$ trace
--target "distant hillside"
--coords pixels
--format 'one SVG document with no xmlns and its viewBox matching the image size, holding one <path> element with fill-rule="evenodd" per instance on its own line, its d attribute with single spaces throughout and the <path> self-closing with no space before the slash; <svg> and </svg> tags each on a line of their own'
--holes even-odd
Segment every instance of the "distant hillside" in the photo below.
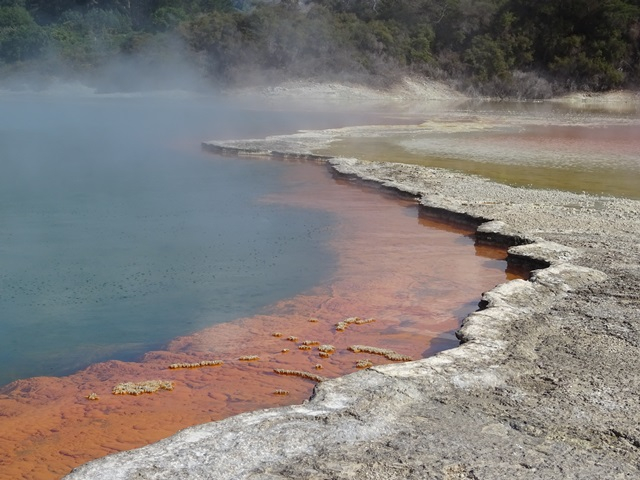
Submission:
<svg viewBox="0 0 640 480">
<path fill-rule="evenodd" d="M 43 81 L 54 77 L 81 78 L 113 83 L 113 88 L 149 88 L 185 70 L 218 85 L 244 85 L 305 78 L 346 81 L 383 85 L 409 73 L 447 81 L 460 89 L 490 95 L 538 98 L 566 91 L 581 90 L 604 91 L 614 88 L 638 86 L 640 78 L 640 0 L 571 0 L 554 2 L 535 0 L 288 0 L 266 2 L 243 0 L 0 0 L 0 75 L 7 77 L 28 73 Z M 149 73 L 142 83 L 133 72 Z"/>
</svg>

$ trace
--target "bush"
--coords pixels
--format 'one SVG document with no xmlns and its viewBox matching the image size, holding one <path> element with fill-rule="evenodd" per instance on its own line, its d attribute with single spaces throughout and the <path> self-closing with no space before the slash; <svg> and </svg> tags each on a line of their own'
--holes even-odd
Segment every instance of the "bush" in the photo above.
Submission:
<svg viewBox="0 0 640 480">
<path fill-rule="evenodd" d="M 15 5 L 13 6 L 0 6 L 0 59 L 8 63 L 23 61 L 40 56 L 46 46 L 48 39 L 47 35 L 43 28 L 37 25 L 27 10 L 23 7 Z"/>
</svg>

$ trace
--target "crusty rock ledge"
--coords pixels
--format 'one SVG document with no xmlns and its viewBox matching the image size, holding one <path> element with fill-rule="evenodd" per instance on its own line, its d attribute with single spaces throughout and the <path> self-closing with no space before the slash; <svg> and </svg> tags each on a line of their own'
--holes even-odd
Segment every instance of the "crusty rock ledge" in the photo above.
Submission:
<svg viewBox="0 0 640 480">
<path fill-rule="evenodd" d="M 468 316 L 459 332 L 462 346 L 419 361 L 376 367 L 319 384 L 312 398 L 303 405 L 254 412 L 187 429 L 156 444 L 96 460 L 73 471 L 68 479 L 182 478 L 197 479 L 272 479 L 283 478 L 334 479 L 493 479 L 640 478 L 640 353 L 639 348 L 640 266 L 640 201 L 508 187 L 475 177 L 411 165 L 362 162 L 354 159 L 330 159 L 326 161 L 340 174 L 350 175 L 418 196 L 426 212 L 476 223 L 480 240 L 512 243 L 509 253 L 514 259 L 529 259 L 548 267 L 535 271 L 529 281 L 517 280 L 499 286 L 483 295 L 483 309 Z M 263 144 L 261 152 L 286 151 Z"/>
</svg>

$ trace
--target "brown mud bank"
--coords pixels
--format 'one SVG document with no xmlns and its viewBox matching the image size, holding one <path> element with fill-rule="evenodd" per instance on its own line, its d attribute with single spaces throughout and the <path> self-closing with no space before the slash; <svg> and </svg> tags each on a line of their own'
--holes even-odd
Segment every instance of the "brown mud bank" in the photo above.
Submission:
<svg viewBox="0 0 640 480">
<path fill-rule="evenodd" d="M 319 384 L 306 404 L 250 413 L 187 429 L 154 445 L 100 459 L 75 470 L 68 479 L 179 478 L 208 479 L 239 478 L 378 478 L 382 479 L 581 478 L 638 478 L 640 474 L 640 376 L 636 375 L 640 368 L 640 201 L 557 191 L 515 188 L 476 177 L 433 168 L 338 158 L 328 160 L 336 171 L 418 196 L 425 211 L 474 223 L 484 239 L 511 242 L 510 256 L 534 261 L 544 268 L 534 271 L 529 280 L 514 280 L 483 294 L 483 309 L 468 316 L 459 332 L 461 346 L 419 361 L 381 366 Z M 287 151 L 285 142 L 226 143 L 221 147 L 251 148 L 250 154 Z M 293 138 L 292 156 L 313 153 L 313 147 Z"/>
<path fill-rule="evenodd" d="M 375 366 L 395 362 L 378 354 L 349 351 L 349 345 L 366 345 L 387 349 L 417 359 L 458 344 L 452 332 L 458 328 L 463 317 L 477 308 L 478 294 L 514 275 L 505 273 L 505 249 L 474 244 L 470 228 L 456 227 L 421 216 L 415 198 L 389 194 L 356 184 L 341 176 L 334 178 L 325 165 L 315 165 L 308 162 L 292 162 L 286 172 L 289 188 L 280 194 L 266 197 L 263 201 L 321 209 L 337 217 L 330 250 L 336 251 L 336 271 L 330 280 L 311 290 L 271 306 L 259 315 L 216 326 L 173 341 L 165 350 L 148 353 L 140 362 L 110 362 L 98 364 L 65 378 L 36 378 L 14 382 L 0 391 L 0 479 L 57 479 L 76 466 L 100 456 L 145 445 L 171 435 L 182 428 L 252 410 L 299 403 L 311 396 L 315 381 L 299 377 L 274 373 L 275 369 L 296 370 L 332 378 L 357 371 L 357 361 L 369 359 Z M 173 390 L 135 396 L 111 394 L 112 388 L 123 382 L 141 382 L 151 380 L 172 381 Z M 171 365 L 219 360 L 224 364 L 186 368 L 167 368 Z M 348 324 L 344 331 L 337 331 L 336 323 L 355 316 L 374 322 Z M 325 357 L 318 348 L 325 343 L 336 348 Z M 245 356 L 255 356 L 257 360 L 240 360 Z M 85 398 L 95 392 L 97 400 Z"/>
</svg>

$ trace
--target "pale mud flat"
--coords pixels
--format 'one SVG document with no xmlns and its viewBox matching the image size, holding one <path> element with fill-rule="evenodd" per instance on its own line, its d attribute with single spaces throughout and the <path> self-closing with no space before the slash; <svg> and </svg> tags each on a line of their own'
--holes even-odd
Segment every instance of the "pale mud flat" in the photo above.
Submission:
<svg viewBox="0 0 640 480">
<path fill-rule="evenodd" d="M 146 448 L 113 455 L 87 464 L 67 476 L 72 479 L 165 478 L 217 479 L 228 478 L 274 479 L 278 478 L 461 479 L 524 478 L 537 479 L 616 479 L 640 477 L 640 375 L 640 202 L 629 198 L 554 190 L 516 187 L 459 172 L 413 164 L 384 162 L 332 156 L 337 137 L 345 137 L 345 129 L 251 141 L 204 145 L 211 150 L 253 156 L 270 155 L 309 158 L 328 162 L 336 172 L 417 196 L 426 214 L 473 224 L 482 240 L 510 245 L 509 254 L 514 261 L 528 261 L 540 268 L 527 280 L 512 280 L 483 294 L 484 308 L 468 316 L 458 334 L 462 345 L 429 358 L 401 364 L 378 366 L 317 385 L 310 400 L 301 405 L 258 411 L 190 428 Z M 621 124 L 634 126 L 635 119 L 621 116 Z M 585 113 L 582 122 L 598 123 L 593 115 Z M 469 120 L 463 128 L 486 128 Z M 349 135 L 357 136 L 358 129 L 348 129 Z M 363 127 L 364 137 L 372 128 Z"/>
</svg>

